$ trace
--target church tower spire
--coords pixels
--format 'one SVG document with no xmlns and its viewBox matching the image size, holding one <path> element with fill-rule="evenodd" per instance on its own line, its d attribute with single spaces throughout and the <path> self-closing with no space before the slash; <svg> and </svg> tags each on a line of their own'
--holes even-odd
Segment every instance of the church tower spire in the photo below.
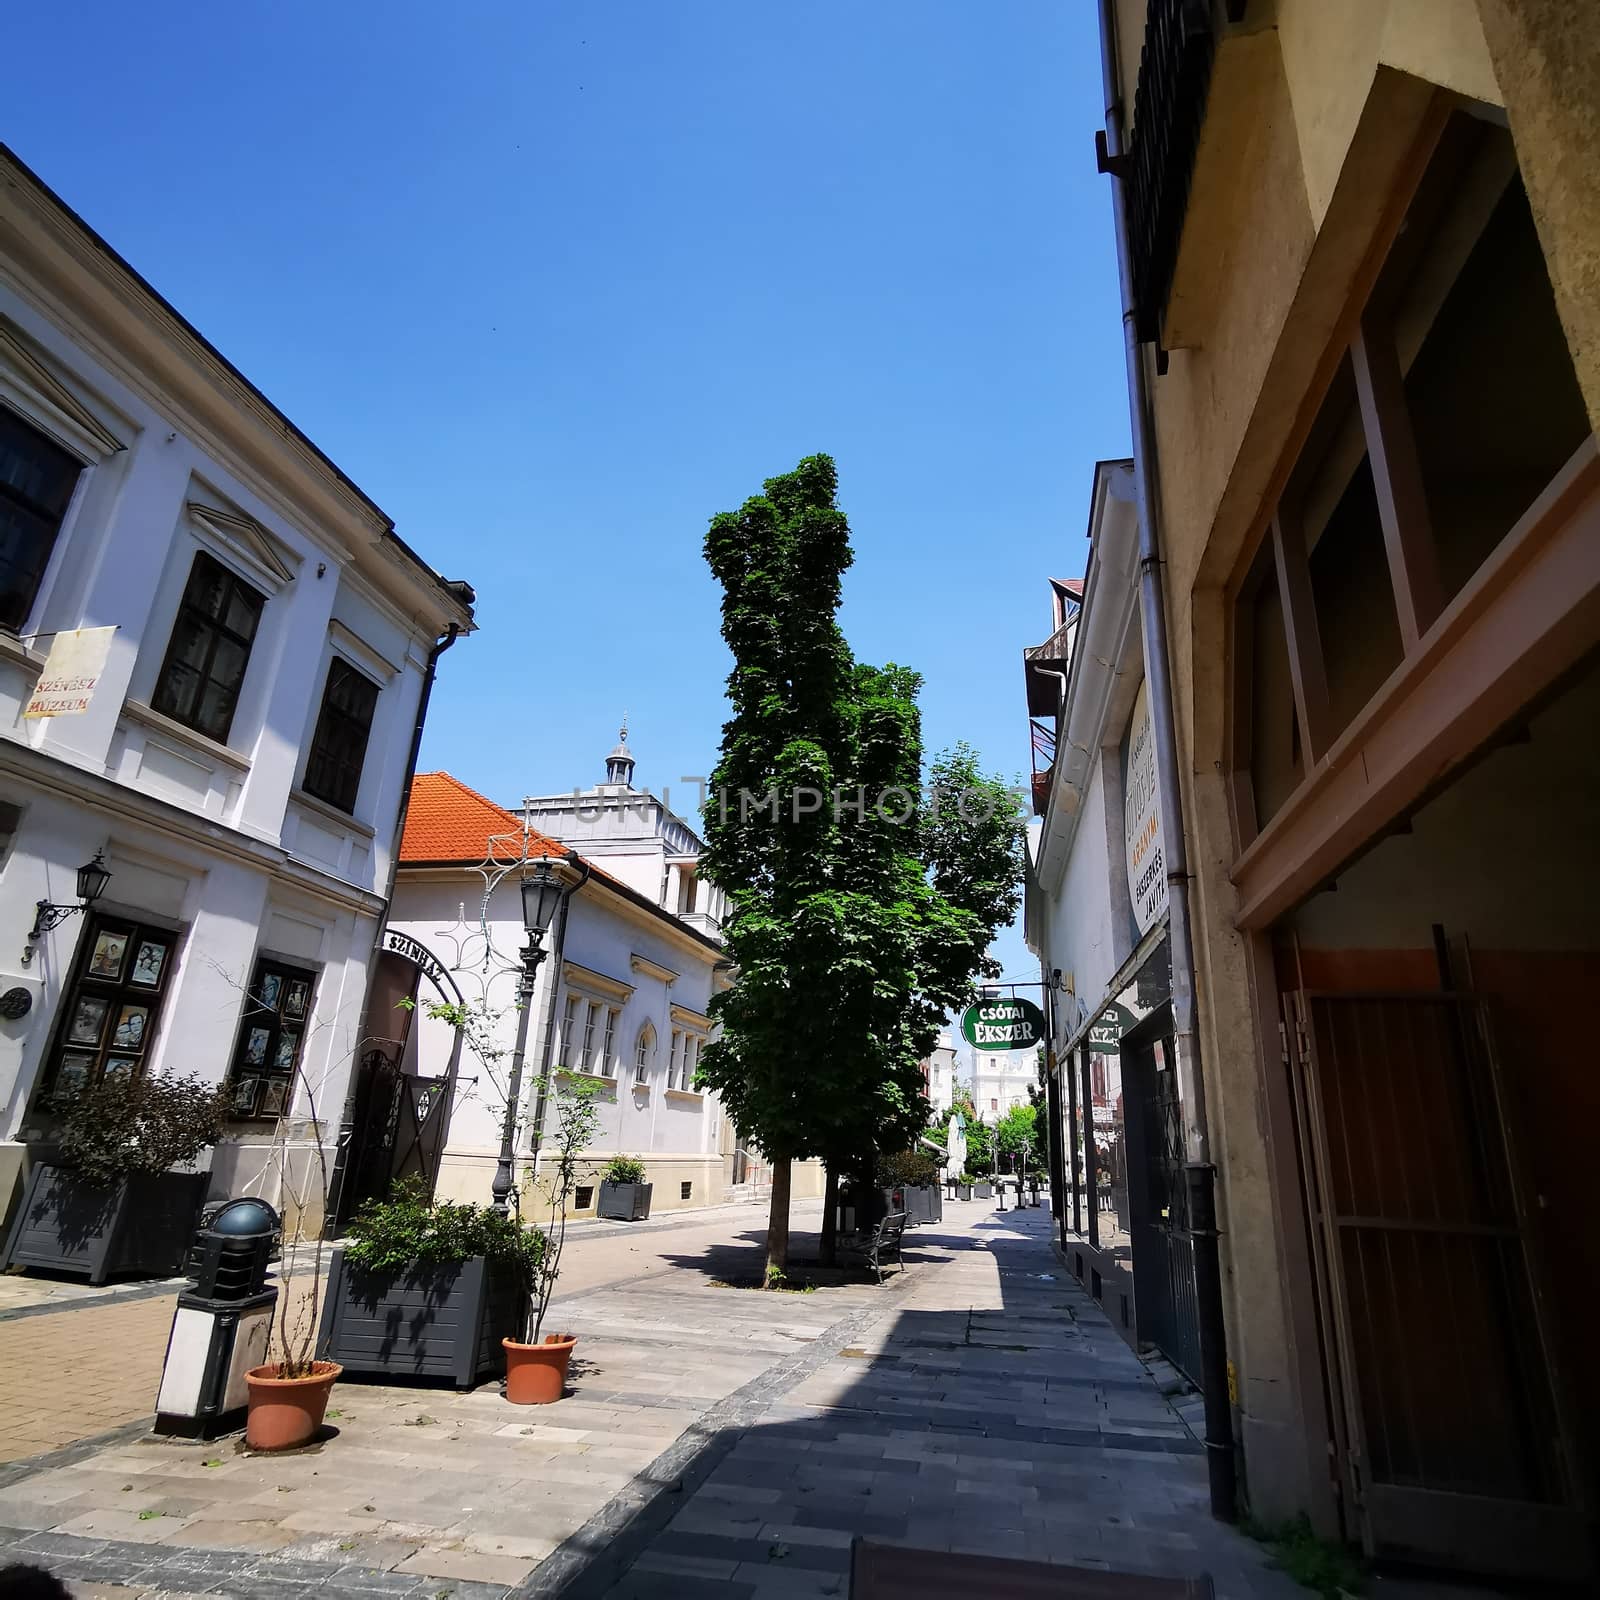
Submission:
<svg viewBox="0 0 1600 1600">
<path fill-rule="evenodd" d="M 631 788 L 635 763 L 626 741 L 628 732 L 627 717 L 624 712 L 617 745 L 606 759 L 606 781 L 608 785 L 618 785 Z"/>
</svg>

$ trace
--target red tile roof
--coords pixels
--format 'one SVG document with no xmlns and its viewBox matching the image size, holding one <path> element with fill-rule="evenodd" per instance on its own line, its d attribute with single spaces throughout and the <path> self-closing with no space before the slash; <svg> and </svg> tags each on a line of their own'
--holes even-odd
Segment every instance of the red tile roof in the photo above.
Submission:
<svg viewBox="0 0 1600 1600">
<path fill-rule="evenodd" d="M 508 862 L 522 857 L 522 820 L 443 771 L 415 775 L 400 848 L 400 863 L 447 863 L 480 864 L 489 857 L 492 838 L 495 859 Z M 565 846 L 535 830 L 529 837 L 528 855 L 566 855 Z"/>
</svg>

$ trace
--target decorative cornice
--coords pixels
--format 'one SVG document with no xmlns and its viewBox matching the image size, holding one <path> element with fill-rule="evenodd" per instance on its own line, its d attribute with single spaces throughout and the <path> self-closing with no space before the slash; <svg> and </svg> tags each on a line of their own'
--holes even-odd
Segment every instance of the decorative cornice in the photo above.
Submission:
<svg viewBox="0 0 1600 1600">
<path fill-rule="evenodd" d="M 655 979 L 670 986 L 678 977 L 678 973 L 634 951 L 630 957 L 630 963 L 633 971 Z"/>
<path fill-rule="evenodd" d="M 713 1026 L 712 1020 L 707 1016 L 682 1005 L 674 1003 L 669 1007 L 672 1020 L 709 1033 Z"/>
<path fill-rule="evenodd" d="M 237 555 L 262 572 L 278 588 L 294 580 L 299 558 L 258 521 L 241 512 L 225 510 L 192 500 L 185 507 L 192 518 Z"/>
<path fill-rule="evenodd" d="M 127 448 L 126 443 L 109 431 L 91 411 L 68 389 L 33 351 L 24 334 L 7 318 L 0 316 L 0 356 L 6 359 L 36 399 L 58 412 L 93 444 L 101 455 L 115 454 Z"/>
<path fill-rule="evenodd" d="M 620 980 L 585 967 L 573 961 L 564 961 L 563 966 L 563 978 L 568 987 L 602 997 L 626 1001 L 635 991 L 634 987 Z"/>
</svg>

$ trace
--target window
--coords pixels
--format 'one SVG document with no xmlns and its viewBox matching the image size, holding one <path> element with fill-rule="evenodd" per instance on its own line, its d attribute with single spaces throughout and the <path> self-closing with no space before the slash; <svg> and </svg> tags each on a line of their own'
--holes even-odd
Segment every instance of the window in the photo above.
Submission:
<svg viewBox="0 0 1600 1600">
<path fill-rule="evenodd" d="M 995 1098 L 991 1098 L 989 1104 L 990 1111 L 998 1111 L 998 1100 Z"/>
<path fill-rule="evenodd" d="M 587 1008 L 579 1060 L 583 1071 L 594 1074 L 596 1068 L 594 1053 L 596 1029 L 601 1008 L 598 1002 L 590 1001 Z"/>
<path fill-rule="evenodd" d="M 152 703 L 156 710 L 222 743 L 227 739 L 265 597 L 204 552 L 198 552 L 194 561 Z"/>
<path fill-rule="evenodd" d="M 23 814 L 23 808 L 15 803 L 0 801 L 0 870 L 9 858 Z"/>
<path fill-rule="evenodd" d="M 322 703 L 309 753 L 303 785 L 306 792 L 346 812 L 354 813 L 379 687 L 337 655 L 330 662 Z"/>
<path fill-rule="evenodd" d="M 652 1025 L 647 1022 L 641 1027 L 636 1044 L 635 1059 L 635 1080 L 638 1084 L 647 1082 L 649 1068 L 654 1051 L 655 1037 Z"/>
<path fill-rule="evenodd" d="M 51 1103 L 60 1106 L 78 1091 L 103 1079 L 143 1073 L 155 1038 L 177 938 L 171 931 L 99 916 L 90 920 L 79 948 L 73 978 L 58 1016 L 58 1032 L 46 1078 Z"/>
<path fill-rule="evenodd" d="M 605 1016 L 605 1025 L 600 1068 L 601 1075 L 609 1077 L 615 1076 L 616 1060 L 613 1051 L 616 1028 L 620 1013 L 615 1009 L 607 1009 Z"/>
<path fill-rule="evenodd" d="M 1234 672 L 1233 766 L 1240 779 L 1243 841 L 1277 814 L 1405 661 L 1416 656 L 1436 621 L 1590 436 L 1590 423 L 1508 130 L 1458 110 L 1441 132 L 1368 299 L 1362 306 L 1316 417 L 1277 503 L 1266 508 L 1264 546 L 1238 591 L 1233 630 Z"/>
<path fill-rule="evenodd" d="M 247 993 L 230 1075 L 231 1113 L 235 1118 L 275 1118 L 289 1111 L 294 1097 L 294 1075 L 300 1064 L 305 1030 L 311 1009 L 316 974 L 270 961 L 259 961 Z"/>
<path fill-rule="evenodd" d="M 679 882 L 678 913 L 689 914 L 695 910 L 696 883 L 695 869 L 691 866 L 679 867 Z"/>
<path fill-rule="evenodd" d="M 579 1044 L 577 1015 L 580 1003 L 579 996 L 569 994 L 566 1000 L 562 1028 L 562 1065 L 569 1070 L 582 1070 L 582 1062 L 579 1053 Z"/>
<path fill-rule="evenodd" d="M 673 1029 L 671 1036 L 671 1042 L 667 1080 L 667 1088 L 672 1089 L 677 1088 L 677 1083 L 680 1061 L 683 1048 L 684 1036 L 681 1030 Z"/>
<path fill-rule="evenodd" d="M 26 624 L 44 573 L 82 468 L 82 462 L 9 410 L 0 407 L 0 628 L 16 633 Z"/>
</svg>

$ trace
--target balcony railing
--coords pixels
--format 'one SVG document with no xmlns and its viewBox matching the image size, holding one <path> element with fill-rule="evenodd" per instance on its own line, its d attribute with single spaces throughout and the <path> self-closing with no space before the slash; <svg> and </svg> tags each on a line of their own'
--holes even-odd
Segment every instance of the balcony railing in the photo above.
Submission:
<svg viewBox="0 0 1600 1600">
<path fill-rule="evenodd" d="M 1071 656 L 1072 641 L 1077 627 L 1076 613 L 1037 646 L 1024 648 L 1023 655 L 1027 694 L 1027 710 L 1031 717 L 1054 717 L 1058 708 L 1063 674 L 1067 671 Z"/>
</svg>

